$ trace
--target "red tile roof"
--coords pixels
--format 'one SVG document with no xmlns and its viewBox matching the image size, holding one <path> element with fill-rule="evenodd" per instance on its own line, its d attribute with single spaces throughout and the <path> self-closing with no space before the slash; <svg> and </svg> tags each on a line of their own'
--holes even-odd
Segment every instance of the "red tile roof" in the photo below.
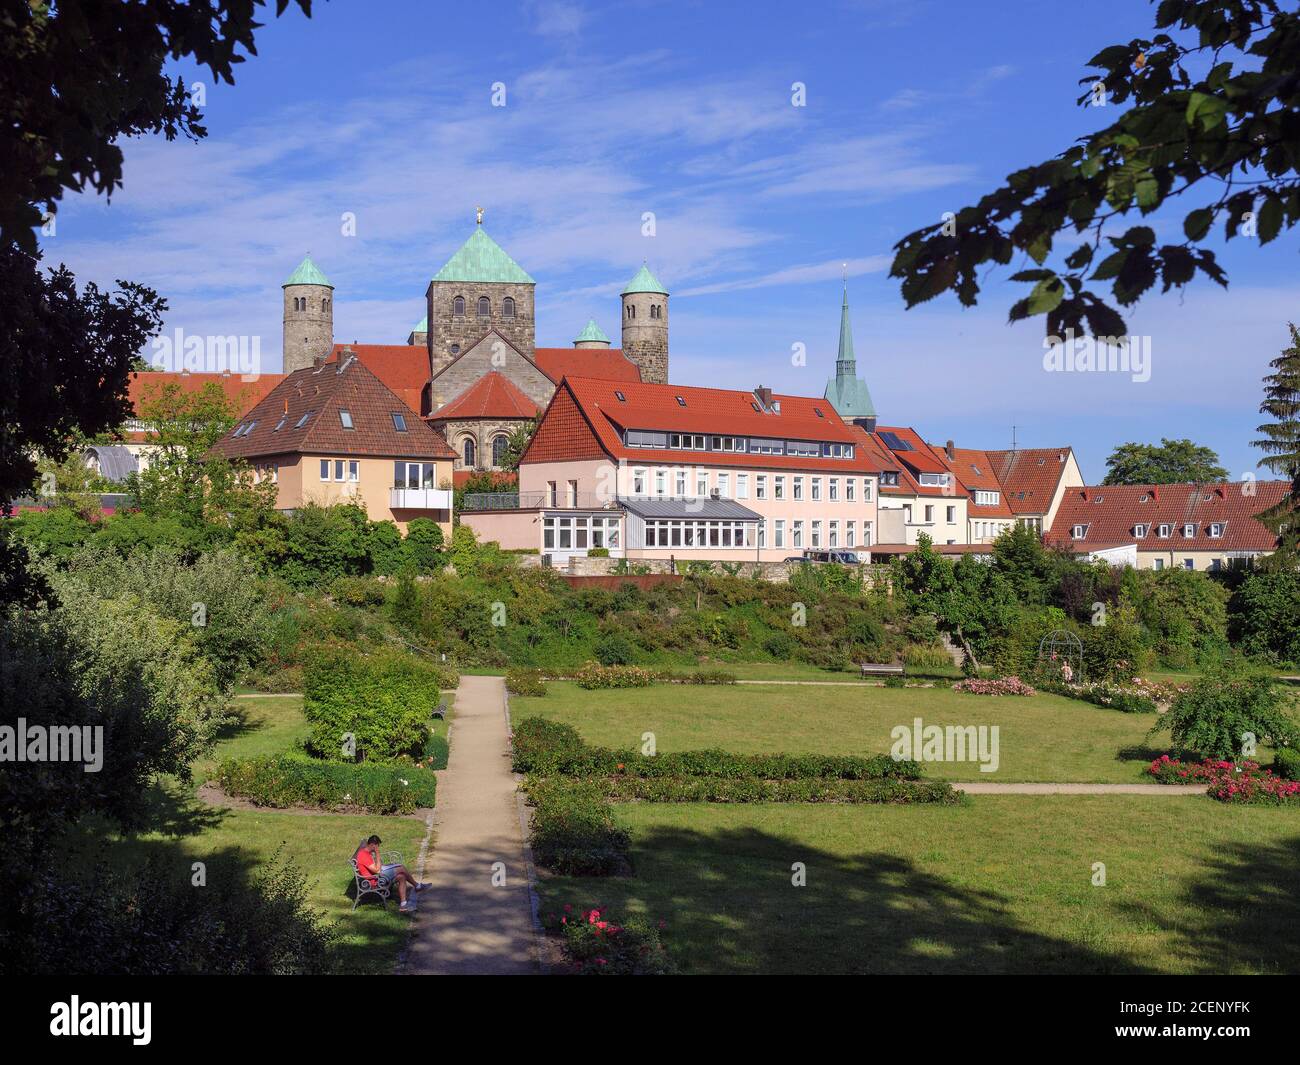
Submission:
<svg viewBox="0 0 1300 1065">
<path fill-rule="evenodd" d="M 780 405 L 780 412 L 755 410 L 755 396 L 749 392 L 641 382 L 626 382 L 566 377 L 548 409 L 548 417 L 562 391 L 569 395 L 584 423 L 572 425 L 572 433 L 593 433 L 601 451 L 614 458 L 652 462 L 682 463 L 685 459 L 697 464 L 820 470 L 875 472 L 878 464 L 866 450 L 856 450 L 853 460 L 740 452 L 689 451 L 624 447 L 621 430 L 630 429 L 857 444 L 859 440 L 852 426 L 843 422 L 828 400 L 775 394 L 771 399 Z M 549 432 L 545 439 L 545 460 L 541 447 L 530 446 L 524 461 L 551 461 L 567 443 Z M 576 436 L 568 442 L 575 446 L 587 446 Z"/>
<path fill-rule="evenodd" d="M 878 450 L 888 454 L 898 469 L 898 486 L 882 486 L 882 493 L 889 495 L 951 497 L 953 492 L 940 485 L 922 485 L 919 480 L 919 473 L 944 473 L 948 468 L 912 428 L 877 426 L 872 437 Z M 880 434 L 886 432 L 891 433 L 910 447 L 897 450 L 890 448 Z"/>
<path fill-rule="evenodd" d="M 440 434 L 418 416 L 357 359 L 346 359 L 341 363 L 333 361 L 289 374 L 213 448 L 221 454 L 248 458 L 284 454 L 367 455 L 418 458 L 455 458 L 455 454 Z M 350 413 L 354 429 L 345 429 L 339 411 Z M 392 415 L 403 415 L 406 431 L 397 430 Z"/>
<path fill-rule="evenodd" d="M 1071 456 L 1071 447 L 1009 450 L 992 450 L 986 452 L 998 480 L 1002 484 L 1006 502 L 1014 514 L 1046 514 Z"/>
<path fill-rule="evenodd" d="M 539 409 L 535 403 L 515 385 L 500 373 L 493 371 L 481 377 L 468 389 L 433 413 L 428 420 L 435 422 L 457 419 L 491 418 L 498 419 L 525 419 L 535 417 Z"/>
<path fill-rule="evenodd" d="M 639 382 L 641 378 L 639 368 L 626 358 L 621 349 L 605 348 L 539 348 L 535 348 L 534 359 L 537 366 L 557 384 L 565 377 L 581 377 L 629 382 Z"/>
<path fill-rule="evenodd" d="M 330 357 L 337 360 L 345 348 L 350 348 L 353 354 L 389 389 L 414 411 L 421 412 L 423 391 L 430 379 L 430 367 L 427 349 L 422 345 L 344 344 L 335 343 Z"/>
<path fill-rule="evenodd" d="M 248 375 L 183 371 L 179 373 L 162 372 L 131 373 L 128 385 L 129 398 L 138 415 L 141 400 L 147 402 L 150 395 L 169 385 L 179 386 L 185 393 L 196 393 L 209 384 L 216 384 L 242 414 L 249 410 L 284 379 L 285 374 L 271 373 Z"/>
<path fill-rule="evenodd" d="M 992 463 L 987 453 L 978 449 L 953 448 L 952 459 L 948 457 L 946 447 L 931 445 L 932 452 L 938 456 L 965 489 L 968 502 L 968 515 L 973 518 L 1012 518 L 1014 514 L 1006 500 L 1006 494 L 993 472 Z M 976 504 L 974 492 L 978 490 L 998 493 L 998 503 L 990 505 Z"/>
<path fill-rule="evenodd" d="M 1136 543 L 1139 551 L 1272 551 L 1277 538 L 1253 517 L 1279 502 L 1289 492 L 1290 482 L 1269 481 L 1196 485 L 1099 486 L 1067 489 L 1045 541 L 1050 544 L 1091 550 L 1123 543 Z M 1224 524 L 1222 537 L 1209 536 L 1210 523 Z M 1076 541 L 1071 534 L 1076 525 L 1087 526 L 1084 538 Z M 1157 536 L 1160 524 L 1170 525 L 1170 536 Z M 1183 524 L 1194 525 L 1194 536 L 1183 537 Z M 1146 536 L 1136 537 L 1134 526 L 1148 525 Z"/>
</svg>

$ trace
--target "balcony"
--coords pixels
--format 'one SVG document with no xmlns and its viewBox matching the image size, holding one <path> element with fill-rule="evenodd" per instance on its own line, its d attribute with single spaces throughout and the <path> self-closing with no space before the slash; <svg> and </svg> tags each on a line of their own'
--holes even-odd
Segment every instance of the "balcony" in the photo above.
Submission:
<svg viewBox="0 0 1300 1065">
<path fill-rule="evenodd" d="M 451 511 L 453 495 L 452 490 L 427 488 L 392 488 L 390 492 L 390 508 L 394 510 L 432 510 Z"/>
<path fill-rule="evenodd" d="M 595 510 L 618 509 L 619 501 L 595 493 L 577 493 L 576 497 L 564 491 L 558 491 L 553 498 L 544 490 L 518 493 L 467 493 L 462 499 L 461 512 L 522 509 L 571 510 Z"/>
</svg>

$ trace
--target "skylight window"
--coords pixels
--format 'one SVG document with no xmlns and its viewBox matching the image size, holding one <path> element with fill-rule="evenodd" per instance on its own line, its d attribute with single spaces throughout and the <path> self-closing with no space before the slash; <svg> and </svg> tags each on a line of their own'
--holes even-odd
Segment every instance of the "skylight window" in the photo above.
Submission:
<svg viewBox="0 0 1300 1065">
<path fill-rule="evenodd" d="M 283 427 L 287 420 L 287 414 L 283 414 L 273 429 L 273 432 L 278 432 Z"/>
<path fill-rule="evenodd" d="M 300 429 L 306 424 L 312 413 L 311 411 L 306 411 L 300 418 L 293 428 Z"/>
<path fill-rule="evenodd" d="M 686 400 L 680 395 L 676 397 L 676 401 L 679 406 L 684 407 L 687 405 Z"/>
<path fill-rule="evenodd" d="M 397 412 L 391 412 L 391 416 L 394 427 L 397 432 L 406 432 L 408 431 L 404 414 Z"/>
<path fill-rule="evenodd" d="M 352 416 L 349 410 L 345 409 L 339 409 L 339 416 L 342 427 L 347 430 L 355 429 Z"/>
<path fill-rule="evenodd" d="M 616 398 L 619 402 L 626 402 L 626 397 L 624 393 L 619 390 L 615 390 L 615 394 Z"/>
<path fill-rule="evenodd" d="M 815 415 L 819 418 L 824 418 L 822 410 L 817 407 L 813 407 Z"/>
</svg>

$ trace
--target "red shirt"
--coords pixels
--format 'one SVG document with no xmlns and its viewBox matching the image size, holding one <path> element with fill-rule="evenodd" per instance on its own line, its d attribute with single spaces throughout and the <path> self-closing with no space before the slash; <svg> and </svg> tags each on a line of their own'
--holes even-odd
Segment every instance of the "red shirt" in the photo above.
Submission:
<svg viewBox="0 0 1300 1065">
<path fill-rule="evenodd" d="M 378 858 L 367 847 L 361 847 L 355 856 L 359 871 L 363 877 L 370 879 L 375 878 L 379 871 L 380 865 Z"/>
</svg>

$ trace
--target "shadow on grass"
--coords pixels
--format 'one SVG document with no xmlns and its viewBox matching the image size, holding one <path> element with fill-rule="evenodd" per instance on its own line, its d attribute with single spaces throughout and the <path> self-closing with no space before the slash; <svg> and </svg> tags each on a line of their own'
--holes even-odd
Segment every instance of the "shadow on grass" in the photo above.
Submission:
<svg viewBox="0 0 1300 1065">
<path fill-rule="evenodd" d="M 1154 747 L 1143 745 L 1136 745 L 1120 748 L 1116 754 L 1116 761 L 1123 762 L 1143 762 L 1148 764 L 1168 751 L 1169 747 Z"/>
<path fill-rule="evenodd" d="M 1134 921 L 1145 921 L 1162 929 L 1169 938 L 1169 950 L 1183 958 L 1190 969 L 1199 974 L 1222 974 L 1245 970 L 1295 974 L 1300 972 L 1300 940 L 1294 932 L 1300 925 L 1300 835 L 1289 839 L 1265 843 L 1236 843 L 1224 845 L 1207 863 L 1203 875 L 1189 882 L 1175 917 L 1143 902 L 1126 907 Z"/>
<path fill-rule="evenodd" d="M 923 870 L 903 856 L 877 853 L 847 856 L 809 848 L 808 843 L 750 828 L 707 832 L 660 827 L 637 834 L 634 847 L 636 877 L 604 881 L 567 879 L 552 881 L 553 899 L 562 895 L 614 905 L 615 913 L 643 911 L 651 920 L 666 920 L 665 943 L 681 970 L 691 972 L 834 973 L 1136 973 L 1148 970 L 1079 942 L 1056 939 L 1025 927 L 1010 910 L 1009 900 L 992 891 L 967 888 Z M 795 862 L 806 870 L 806 887 L 792 886 Z"/>
</svg>

